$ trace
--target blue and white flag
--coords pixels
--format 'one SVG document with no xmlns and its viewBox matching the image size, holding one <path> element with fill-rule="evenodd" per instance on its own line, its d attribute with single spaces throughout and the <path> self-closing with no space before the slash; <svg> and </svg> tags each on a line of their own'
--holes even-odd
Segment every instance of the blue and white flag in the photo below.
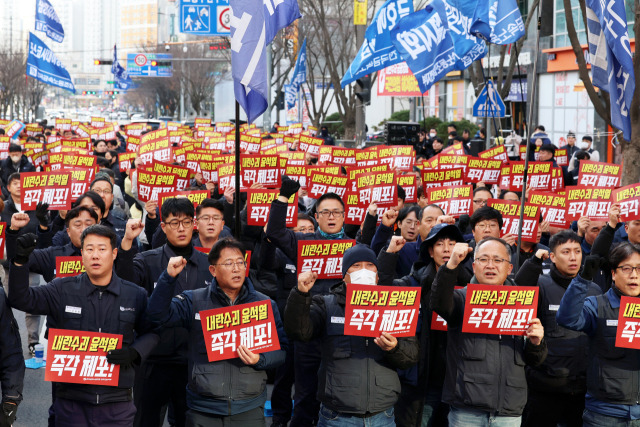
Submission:
<svg viewBox="0 0 640 427">
<path fill-rule="evenodd" d="M 391 30 L 401 18 L 413 13 L 413 0 L 387 0 L 376 13 L 372 22 L 366 30 L 365 35 L 365 39 L 356 56 L 343 77 L 341 83 L 342 88 L 364 76 L 398 63 L 402 61 L 391 40 Z"/>
<path fill-rule="evenodd" d="M 472 23 L 470 29 L 470 33 L 486 41 L 500 45 L 507 45 L 515 42 L 525 35 L 525 29 L 520 10 L 516 0 L 484 0 L 482 1 L 477 1 Z"/>
<path fill-rule="evenodd" d="M 49 38 L 59 43 L 63 42 L 64 36 L 64 31 L 61 22 L 52 6 L 48 0 L 36 0 L 35 30 L 45 32 Z"/>
<path fill-rule="evenodd" d="M 306 38 L 305 38 L 298 54 L 291 80 L 291 84 L 287 86 L 287 90 L 285 92 L 285 98 L 288 109 L 294 108 L 301 84 L 306 82 L 307 72 Z"/>
<path fill-rule="evenodd" d="M 611 117 L 613 126 L 622 130 L 625 140 L 631 140 L 631 127 L 629 111 L 635 88 L 635 80 L 632 56 L 628 34 L 624 0 L 608 0 L 606 6 L 601 0 L 586 0 L 589 50 L 591 60 L 593 80 L 594 85 L 610 93 Z"/>
<path fill-rule="evenodd" d="M 487 48 L 485 42 L 473 35 L 469 33 L 469 31 L 475 10 L 476 4 L 480 0 L 444 0 L 449 31 L 458 57 L 456 62 L 455 69 L 461 71 L 466 69 L 475 61 L 485 56 L 487 52 Z"/>
<path fill-rule="evenodd" d="M 416 78 L 421 92 L 425 92 L 436 82 L 453 69 L 458 58 L 456 54 L 452 38 L 447 23 L 444 0 L 434 0 L 423 9 L 413 13 L 401 19 L 391 31 L 392 41 L 402 59 L 406 62 Z"/>
<path fill-rule="evenodd" d="M 279 30 L 289 25 L 301 16 L 298 5 L 297 0 L 230 0 L 231 16 L 230 22 L 231 28 L 232 73 L 235 97 L 247 115 L 248 121 L 252 122 L 267 109 L 267 93 L 268 89 L 265 48 L 272 40 Z"/>
<path fill-rule="evenodd" d="M 29 49 L 26 68 L 26 72 L 27 76 L 32 77 L 45 83 L 65 89 L 75 94 L 75 88 L 69 74 L 66 69 L 49 48 L 37 37 L 32 33 L 29 34 Z"/>
<path fill-rule="evenodd" d="M 125 68 L 120 65 L 117 58 L 117 48 L 114 44 L 114 53 L 113 62 L 112 66 L 111 71 L 114 76 L 115 86 L 118 89 L 123 90 L 132 89 L 134 84 L 132 80 L 129 76 Z"/>
</svg>

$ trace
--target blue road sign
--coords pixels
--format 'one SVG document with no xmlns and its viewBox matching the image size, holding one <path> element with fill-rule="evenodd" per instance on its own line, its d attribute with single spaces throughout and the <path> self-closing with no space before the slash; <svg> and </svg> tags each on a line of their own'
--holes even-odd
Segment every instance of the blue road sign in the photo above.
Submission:
<svg viewBox="0 0 640 427">
<path fill-rule="evenodd" d="M 506 113 L 506 108 L 504 103 L 494 85 L 492 80 L 488 80 L 482 90 L 473 106 L 473 117 L 486 117 L 495 118 L 505 117 Z"/>
<path fill-rule="evenodd" d="M 172 66 L 162 64 L 172 60 L 172 54 L 140 53 L 129 53 L 127 56 L 127 72 L 130 77 L 172 77 Z M 152 65 L 155 63 L 159 63 L 161 64 Z"/>
<path fill-rule="evenodd" d="M 180 0 L 180 32 L 183 33 L 197 35 L 220 35 L 225 36 L 230 34 L 230 24 L 231 12 L 228 0 Z"/>
</svg>

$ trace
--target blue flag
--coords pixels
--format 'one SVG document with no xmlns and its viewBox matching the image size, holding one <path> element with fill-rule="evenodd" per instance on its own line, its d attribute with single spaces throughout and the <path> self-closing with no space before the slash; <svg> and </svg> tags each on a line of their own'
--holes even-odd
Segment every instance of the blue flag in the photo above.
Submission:
<svg viewBox="0 0 640 427">
<path fill-rule="evenodd" d="M 114 87 L 121 90 L 133 89 L 134 84 L 128 73 L 125 68 L 120 65 L 117 58 L 117 48 L 114 44 L 114 53 L 113 62 L 112 66 L 111 71 L 114 76 L 114 80 L 115 82 Z"/>
<path fill-rule="evenodd" d="M 623 0 L 609 0 L 603 9 L 599 0 L 587 0 L 587 25 L 590 57 L 591 57 L 593 81 L 594 85 L 610 93 L 611 117 L 613 126 L 622 130 L 625 140 L 631 140 L 631 127 L 629 110 L 635 89 L 635 80 L 632 56 L 627 29 L 627 21 L 625 9 L 625 4 Z"/>
<path fill-rule="evenodd" d="M 445 7 L 443 0 L 434 0 L 423 9 L 413 13 L 401 19 L 391 31 L 392 41 L 402 59 L 406 62 L 416 78 L 421 92 L 426 92 L 432 85 L 453 69 L 458 58 L 456 54 L 451 33 L 448 28 Z"/>
<path fill-rule="evenodd" d="M 75 88 L 69 74 L 65 68 L 50 49 L 37 37 L 32 33 L 29 34 L 29 49 L 26 68 L 26 72 L 27 76 L 35 78 L 45 83 L 65 89 L 75 94 Z"/>
<path fill-rule="evenodd" d="M 49 38 L 59 43 L 63 42 L 64 36 L 64 31 L 61 23 L 54 9 L 48 0 L 36 0 L 35 30 L 45 32 Z"/>
<path fill-rule="evenodd" d="M 458 57 L 454 68 L 461 71 L 469 67 L 475 61 L 485 56 L 487 52 L 486 44 L 480 39 L 469 33 L 469 30 L 478 0 L 444 0 L 449 31 Z"/>
<path fill-rule="evenodd" d="M 343 88 L 347 85 L 366 75 L 387 67 L 398 63 L 402 61 L 391 40 L 391 30 L 399 20 L 413 12 L 413 0 L 387 0 L 376 13 L 372 22 L 366 30 L 364 42 L 342 79 L 341 84 Z"/>
<path fill-rule="evenodd" d="M 252 122 L 267 109 L 267 93 L 268 89 L 265 48 L 272 40 L 280 29 L 286 27 L 301 16 L 298 5 L 297 0 L 230 0 L 231 14 L 231 37 L 232 73 L 235 97 L 247 115 L 248 121 Z"/>
<path fill-rule="evenodd" d="M 477 1 L 473 21 L 470 28 L 470 33 L 484 40 L 494 44 L 505 45 L 513 43 L 520 39 L 525 33 L 525 29 L 520 10 L 516 0 L 498 0 L 484 1 Z"/>
<path fill-rule="evenodd" d="M 285 91 L 285 98 L 287 105 L 287 109 L 290 109 L 294 107 L 299 90 L 302 83 L 306 82 L 307 70 L 306 40 L 305 38 L 298 54 L 298 58 L 297 58 L 290 84 Z"/>
</svg>

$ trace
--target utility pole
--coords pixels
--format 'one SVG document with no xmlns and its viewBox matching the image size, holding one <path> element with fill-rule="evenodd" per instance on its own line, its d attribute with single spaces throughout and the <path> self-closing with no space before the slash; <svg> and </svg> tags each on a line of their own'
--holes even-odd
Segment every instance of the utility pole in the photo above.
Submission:
<svg viewBox="0 0 640 427">
<path fill-rule="evenodd" d="M 366 139 L 365 122 L 366 124 L 365 111 L 365 101 L 358 96 L 356 96 L 356 102 L 355 106 L 356 110 L 356 146 L 359 147 Z M 358 48 L 363 44 L 366 30 L 366 25 L 355 25 L 356 33 L 356 45 Z M 370 87 L 365 87 L 365 79 L 357 79 L 357 93 L 364 93 L 370 90 Z M 368 81 L 370 86 L 370 78 Z"/>
</svg>

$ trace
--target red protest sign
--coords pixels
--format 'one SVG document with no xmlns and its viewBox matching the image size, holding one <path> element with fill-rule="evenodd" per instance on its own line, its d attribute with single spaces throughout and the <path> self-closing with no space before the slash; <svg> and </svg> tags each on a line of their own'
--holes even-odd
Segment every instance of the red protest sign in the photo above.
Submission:
<svg viewBox="0 0 640 427">
<path fill-rule="evenodd" d="M 307 184 L 307 171 L 306 166 L 294 165 L 289 165 L 287 162 L 284 173 L 286 175 L 291 179 L 299 182 L 302 188 L 306 188 Z"/>
<path fill-rule="evenodd" d="M 529 162 L 528 167 L 527 184 L 531 190 L 551 190 L 551 185 L 552 171 L 553 163 L 551 162 Z M 522 191 L 524 174 L 524 161 L 510 162 L 511 169 L 510 174 L 511 177 L 509 191 L 519 192 Z"/>
<path fill-rule="evenodd" d="M 568 150 L 566 149 L 556 149 L 555 152 L 554 159 L 555 159 L 558 166 L 568 166 L 569 162 Z"/>
<path fill-rule="evenodd" d="M 401 175 L 397 177 L 398 185 L 405 190 L 405 203 L 417 203 L 417 186 L 416 175 L 409 174 L 407 175 Z"/>
<path fill-rule="evenodd" d="M 258 183 L 265 187 L 275 187 L 279 188 L 281 184 L 281 177 L 279 165 L 279 159 L 277 155 L 258 155 L 248 156 L 250 155 L 241 157 L 241 189 L 248 189 L 253 183 Z"/>
<path fill-rule="evenodd" d="M 194 210 L 205 199 L 211 196 L 208 190 L 197 190 L 195 191 L 178 191 L 162 193 L 159 200 L 159 206 L 161 207 L 167 199 L 179 197 L 183 197 L 189 199 L 194 206 Z"/>
<path fill-rule="evenodd" d="M 466 297 L 462 332 L 505 335 L 524 335 L 532 319 L 536 318 L 537 313 L 538 287 L 504 286 L 469 284 L 466 289 Z"/>
<path fill-rule="evenodd" d="M 397 187 L 397 180 L 393 171 L 377 172 L 364 173 L 356 176 L 356 185 L 358 198 L 361 206 L 365 207 L 374 202 L 381 207 L 390 207 L 397 206 L 398 202 Z"/>
<path fill-rule="evenodd" d="M 550 227 L 551 226 L 562 228 L 568 228 L 569 224 L 566 219 L 567 208 L 566 207 L 566 196 L 564 192 L 560 193 L 552 193 L 539 191 L 527 192 L 528 200 L 527 204 L 539 207 L 542 215 L 542 220 L 549 222 Z"/>
<path fill-rule="evenodd" d="M 106 359 L 107 351 L 122 348 L 122 335 L 110 334 L 93 332 L 58 329 L 50 328 L 48 339 L 47 362 L 45 372 L 45 381 L 84 384 L 93 384 L 107 386 L 118 386 L 120 366 L 108 363 Z M 67 306 L 67 311 L 76 308 Z"/>
<path fill-rule="evenodd" d="M 177 191 L 181 191 L 189 186 L 189 181 L 190 171 L 188 168 L 170 164 L 158 161 L 157 161 L 152 164 L 151 171 L 166 174 L 174 174 L 178 176 L 176 187 Z"/>
<path fill-rule="evenodd" d="M 622 296 L 620 302 L 619 314 L 617 322 L 617 326 L 615 346 L 625 348 L 640 349 L 640 304 L 635 297 Z M 609 322 L 612 320 L 607 320 L 607 326 L 610 326 Z"/>
<path fill-rule="evenodd" d="M 250 135 L 245 133 L 241 133 L 240 138 L 240 148 L 241 152 L 246 152 L 250 153 L 255 154 L 259 153 L 261 145 L 261 136 Z"/>
<path fill-rule="evenodd" d="M 332 158 L 328 161 L 334 164 L 339 165 L 356 165 L 355 155 L 358 150 L 351 148 L 336 147 L 328 146 L 321 146 L 320 150 L 330 147 L 332 148 L 331 153 Z"/>
<path fill-rule="evenodd" d="M 238 358 L 237 347 L 243 345 L 254 353 L 262 353 L 281 349 L 270 300 L 250 303 L 202 311 L 195 316 L 201 320 L 201 323 L 209 362 Z"/>
<path fill-rule="evenodd" d="M 336 175 L 324 173 L 313 173 L 307 181 L 308 196 L 312 198 L 316 199 L 324 194 L 332 192 L 337 194 L 341 197 L 344 197 L 347 188 L 348 180 L 347 176 Z"/>
<path fill-rule="evenodd" d="M 479 153 L 478 156 L 483 159 L 492 159 L 499 160 L 504 163 L 508 163 L 509 159 L 504 145 L 500 145 L 495 147 L 494 147 Z"/>
<path fill-rule="evenodd" d="M 438 314 L 434 311 L 432 312 L 431 329 L 432 330 L 442 331 L 446 331 L 448 330 L 447 321 L 446 321 Z M 461 286 L 455 286 L 454 289 L 463 289 L 463 287 Z"/>
<path fill-rule="evenodd" d="M 502 167 L 502 162 L 499 160 L 475 158 L 471 157 L 468 162 L 465 177 L 467 183 L 474 183 L 483 182 L 486 184 L 498 184 Z"/>
<path fill-rule="evenodd" d="M 567 205 L 567 215 L 566 219 L 570 222 L 577 220 L 584 215 L 593 221 L 608 221 L 608 213 L 611 203 L 613 188 L 595 188 L 583 186 L 576 186 L 574 187 L 568 187 L 566 191 Z"/>
<path fill-rule="evenodd" d="M 64 277 L 75 276 L 85 272 L 85 268 L 81 256 L 57 256 L 56 259 L 56 278 Z"/>
<path fill-rule="evenodd" d="M 271 205 L 271 202 L 277 198 L 279 194 L 279 190 L 260 189 L 250 189 L 247 193 L 247 224 L 250 226 L 263 226 L 267 224 Z M 298 192 L 290 197 L 287 208 L 286 227 L 294 227 L 297 225 L 298 207 Z"/>
<path fill-rule="evenodd" d="M 411 336 L 415 335 L 420 305 L 420 298 L 421 288 L 417 287 L 376 286 L 355 284 L 349 283 L 347 287 L 344 326 L 344 335 L 372 337 L 379 337 L 383 331 L 398 337 Z"/>
<path fill-rule="evenodd" d="M 585 160 L 581 160 L 579 164 L 579 175 L 577 185 L 581 186 L 602 187 L 609 187 L 613 188 L 621 185 L 622 169 L 621 165 L 599 162 Z"/>
<path fill-rule="evenodd" d="M 428 204 L 436 204 L 441 207 L 446 214 L 457 218 L 464 214 L 470 214 L 471 210 L 473 194 L 473 189 L 471 185 L 464 185 L 460 186 L 453 186 L 438 188 L 432 188 L 427 192 Z"/>
<path fill-rule="evenodd" d="M 178 179 L 178 176 L 174 174 L 164 174 L 141 169 L 137 169 L 136 172 L 138 195 L 139 200 L 143 202 L 147 202 L 151 200 L 158 200 L 160 194 L 170 192 L 175 192 Z"/>
<path fill-rule="evenodd" d="M 312 271 L 318 274 L 318 279 L 342 279 L 342 261 L 345 251 L 356 244 L 355 240 L 298 240 L 298 253 L 297 268 L 298 274 L 308 271 Z"/>
<path fill-rule="evenodd" d="M 308 153 L 312 155 L 319 155 L 320 146 L 324 144 L 324 140 L 322 138 L 318 138 L 306 135 L 300 135 L 299 145 L 299 149 L 304 152 Z"/>
<path fill-rule="evenodd" d="M 459 186 L 464 185 L 464 169 L 460 167 L 459 168 L 449 169 L 444 169 L 440 168 L 436 169 L 422 169 L 422 175 L 423 189 L 438 188 L 444 186 Z"/>
<path fill-rule="evenodd" d="M 632 184 L 627 186 L 619 188 L 613 191 L 612 196 L 612 202 L 620 204 L 620 221 L 626 222 L 640 219 L 640 211 L 639 207 L 640 203 L 640 184 Z"/>
<path fill-rule="evenodd" d="M 120 172 L 128 172 L 128 171 L 131 167 L 132 161 L 134 161 L 137 156 L 137 152 L 129 152 L 125 153 L 120 153 L 118 156 L 119 168 Z"/>
<path fill-rule="evenodd" d="M 35 210 L 38 203 L 49 203 L 49 210 L 69 210 L 71 207 L 71 173 L 64 171 L 56 171 L 54 172 L 33 172 L 20 174 L 21 186 L 21 207 L 23 211 Z"/>
<path fill-rule="evenodd" d="M 390 146 L 382 145 L 376 147 L 381 164 L 388 164 L 393 169 L 404 172 L 408 172 L 412 171 L 415 161 L 416 156 L 414 148 L 408 145 L 398 145 Z"/>
<path fill-rule="evenodd" d="M 520 224 L 520 202 L 495 199 L 489 199 L 486 204 L 501 212 L 503 219 L 503 224 L 501 232 L 501 237 L 507 234 L 518 235 Z M 540 211 L 539 207 L 527 204 L 525 203 L 522 230 L 522 241 L 537 242 L 538 238 L 539 219 Z"/>
</svg>

